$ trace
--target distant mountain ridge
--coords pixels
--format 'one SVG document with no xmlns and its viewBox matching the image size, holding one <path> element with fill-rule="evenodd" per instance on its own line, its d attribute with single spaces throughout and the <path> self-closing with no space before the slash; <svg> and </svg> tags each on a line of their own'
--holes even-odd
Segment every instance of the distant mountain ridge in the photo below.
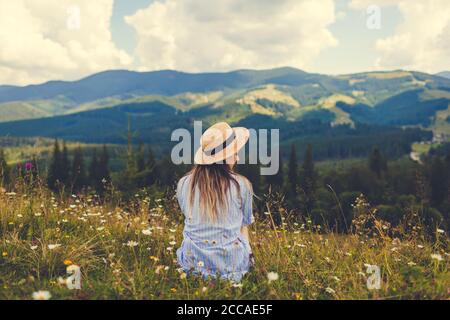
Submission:
<svg viewBox="0 0 450 320">
<path fill-rule="evenodd" d="M 450 79 L 450 71 L 442 71 L 444 72 L 440 72 L 436 74 L 438 76 Z"/>
<path fill-rule="evenodd" d="M 140 131 L 150 129 L 146 122 L 156 122 L 151 125 L 152 132 L 167 132 L 174 124 L 188 126 L 194 119 L 209 122 L 225 120 L 231 123 L 239 123 L 256 115 L 276 119 L 285 126 L 291 126 L 287 123 L 309 119 L 314 119 L 333 125 L 354 125 L 359 122 L 370 125 L 409 126 L 424 126 L 436 132 L 450 134 L 450 80 L 443 77 L 419 72 L 399 70 L 378 72 L 367 72 L 334 76 L 311 73 L 288 67 L 265 70 L 241 70 L 219 73 L 189 73 L 167 70 L 151 72 L 138 72 L 122 70 L 107 71 L 95 74 L 77 81 L 52 81 L 42 84 L 22 87 L 12 86 L 0 86 L 0 135 L 61 137 L 95 142 L 97 131 L 95 127 L 101 128 L 102 141 L 122 141 L 121 135 L 126 128 L 126 120 L 129 115 L 139 126 Z"/>
<path fill-rule="evenodd" d="M 77 81 L 50 81 L 43 84 L 22 87 L 12 86 L 0 86 L 0 102 L 49 99 L 59 96 L 64 96 L 78 103 L 82 103 L 116 95 L 146 95 L 150 94 L 167 95 L 173 95 L 185 92 L 204 92 L 217 90 L 243 88 L 269 83 L 283 84 L 283 82 L 288 82 L 300 84 L 306 81 L 313 81 L 318 77 L 323 77 L 322 75 L 310 74 L 294 68 L 281 68 L 277 69 L 256 71 L 252 70 L 240 70 L 222 73 L 188 73 L 170 70 L 146 72 L 140 72 L 121 70 L 104 71 L 87 77 Z"/>
</svg>

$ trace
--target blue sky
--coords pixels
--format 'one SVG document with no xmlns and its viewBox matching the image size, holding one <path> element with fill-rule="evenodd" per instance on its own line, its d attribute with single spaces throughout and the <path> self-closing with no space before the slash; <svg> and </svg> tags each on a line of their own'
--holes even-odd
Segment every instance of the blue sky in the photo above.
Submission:
<svg viewBox="0 0 450 320">
<path fill-rule="evenodd" d="M 112 37 L 115 43 L 120 47 L 124 49 L 129 53 L 132 54 L 137 42 L 135 30 L 129 25 L 125 22 L 124 18 L 125 16 L 134 14 L 137 10 L 146 8 L 154 0 L 114 0 L 113 14 L 111 20 L 111 29 Z"/>
<path fill-rule="evenodd" d="M 42 2 L 31 0 L 0 0 L 0 84 L 26 85 L 51 80 L 74 80 L 103 70 L 120 69 L 143 71 L 170 69 L 188 72 L 209 72 L 242 69 L 264 69 L 287 66 L 325 74 L 342 74 L 369 71 L 405 69 L 434 73 L 450 69 L 450 1 L 446 0 L 181 0 L 49 0 Z"/>
<path fill-rule="evenodd" d="M 329 27 L 331 31 L 339 40 L 339 46 L 322 51 L 312 63 L 311 69 L 326 73 L 348 73 L 372 70 L 377 57 L 377 53 L 374 47 L 377 40 L 393 34 L 397 25 L 399 24 L 402 18 L 400 12 L 395 6 L 383 8 L 381 19 L 381 29 L 370 29 L 362 27 L 366 24 L 367 15 L 365 10 L 357 9 L 349 9 L 347 0 L 336 1 L 336 8 L 337 12 L 343 12 L 345 16 L 339 19 Z"/>
<path fill-rule="evenodd" d="M 396 26 L 400 23 L 402 17 L 397 7 L 393 6 L 383 8 L 381 29 L 370 29 L 363 27 L 366 23 L 367 15 L 365 10 L 349 8 L 349 0 L 335 0 L 336 12 L 344 15 L 334 23 L 329 26 L 329 30 L 340 40 L 338 46 L 324 50 L 316 57 L 308 68 L 310 71 L 333 74 L 357 72 L 372 70 L 377 54 L 374 48 L 376 40 L 393 34 Z M 137 10 L 147 8 L 154 0 L 115 0 L 113 14 L 111 24 L 111 31 L 114 42 L 130 54 L 133 54 L 137 41 L 136 33 L 132 26 L 128 25 L 124 19 L 125 16 L 134 14 Z"/>
</svg>

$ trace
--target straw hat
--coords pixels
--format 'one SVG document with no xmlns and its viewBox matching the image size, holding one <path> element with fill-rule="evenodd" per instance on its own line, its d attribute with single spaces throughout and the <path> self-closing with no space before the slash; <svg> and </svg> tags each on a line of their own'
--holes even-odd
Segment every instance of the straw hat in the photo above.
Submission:
<svg viewBox="0 0 450 320">
<path fill-rule="evenodd" d="M 219 122 L 207 129 L 200 138 L 200 148 L 195 152 L 194 162 L 195 164 L 204 165 L 212 164 L 224 160 L 233 155 L 238 153 L 238 151 L 247 143 L 249 136 L 249 130 L 243 127 L 238 127 L 232 128 L 225 122 Z"/>
</svg>

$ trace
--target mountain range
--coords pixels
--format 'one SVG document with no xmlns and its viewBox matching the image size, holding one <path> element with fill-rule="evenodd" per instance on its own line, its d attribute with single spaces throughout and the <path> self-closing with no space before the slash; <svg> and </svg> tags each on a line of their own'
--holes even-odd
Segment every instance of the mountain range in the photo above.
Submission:
<svg viewBox="0 0 450 320">
<path fill-rule="evenodd" d="M 220 120 L 225 120 L 233 124 L 259 119 L 287 126 L 307 120 L 316 120 L 333 126 L 346 125 L 353 127 L 357 124 L 425 128 L 446 135 L 450 134 L 450 82 L 445 73 L 433 75 L 420 72 L 399 70 L 379 72 L 370 72 L 333 76 L 306 72 L 293 68 L 285 67 L 268 70 L 242 70 L 220 73 L 189 73 L 167 70 L 151 72 L 135 72 L 123 70 L 107 71 L 95 74 L 77 81 L 51 81 L 43 84 L 24 86 L 0 86 L 0 135 L 56 137 L 84 142 L 125 142 L 128 124 L 145 141 L 160 142 L 170 138 L 170 131 L 177 127 L 189 127 L 193 120 L 203 120 L 209 123 Z"/>
</svg>

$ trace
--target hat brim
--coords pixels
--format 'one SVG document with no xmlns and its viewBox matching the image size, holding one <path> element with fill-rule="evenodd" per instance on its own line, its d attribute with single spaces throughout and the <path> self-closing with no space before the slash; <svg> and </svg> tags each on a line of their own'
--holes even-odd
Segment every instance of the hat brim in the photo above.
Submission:
<svg viewBox="0 0 450 320">
<path fill-rule="evenodd" d="M 238 153 L 241 148 L 244 147 L 248 140 L 250 135 L 249 130 L 243 127 L 234 127 L 233 130 L 236 137 L 231 144 L 219 152 L 213 155 L 208 155 L 204 153 L 201 147 L 196 151 L 194 158 L 194 163 L 200 165 L 207 165 L 222 161 L 233 155 Z"/>
</svg>

